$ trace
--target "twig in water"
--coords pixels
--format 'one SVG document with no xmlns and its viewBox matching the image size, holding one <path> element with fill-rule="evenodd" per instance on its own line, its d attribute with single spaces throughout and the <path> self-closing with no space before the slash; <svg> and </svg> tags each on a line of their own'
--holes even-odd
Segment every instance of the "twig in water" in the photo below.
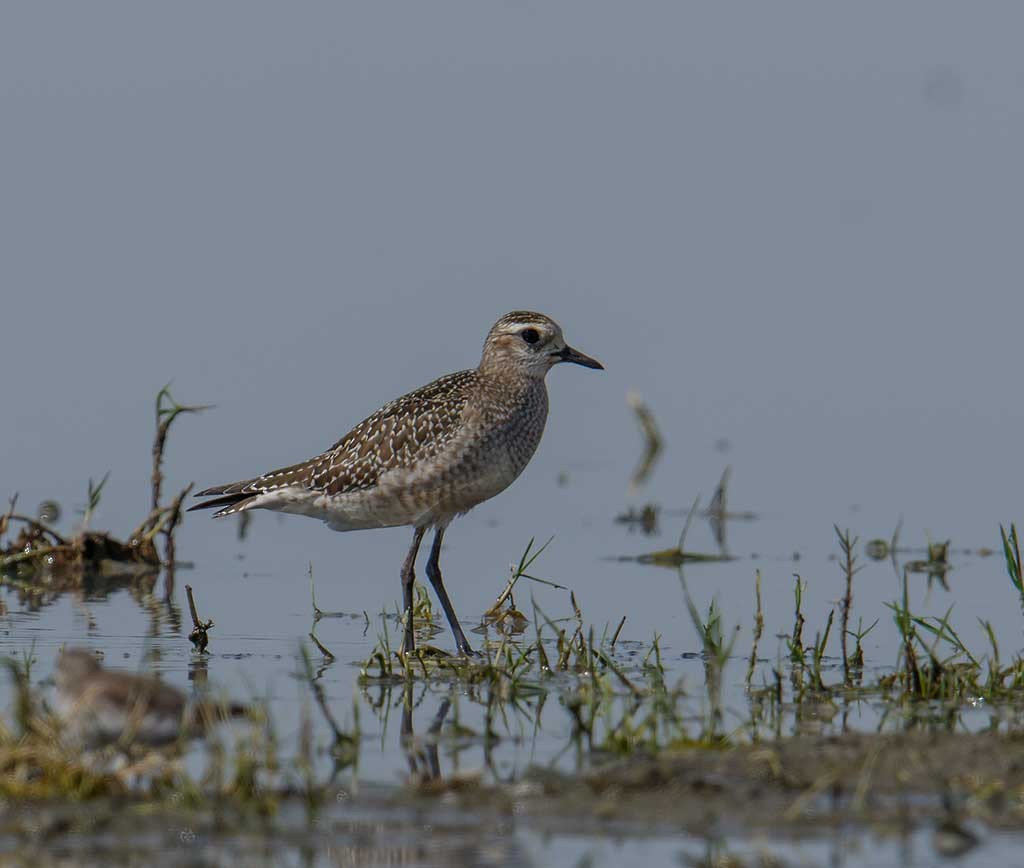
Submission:
<svg viewBox="0 0 1024 868">
<path fill-rule="evenodd" d="M 31 549 L 4 556 L 0 560 L 0 566 L 5 568 L 16 564 L 20 562 L 32 560 L 40 558 L 59 552 L 62 548 L 58 546 L 44 546 L 37 548 Z"/>
<path fill-rule="evenodd" d="M 15 513 L 7 513 L 2 517 L 5 519 L 22 522 L 40 534 L 48 536 L 53 540 L 56 545 L 68 545 L 68 540 L 60 535 L 58 532 L 32 518 Z"/>
<path fill-rule="evenodd" d="M 321 618 L 328 617 L 342 617 L 347 615 L 348 613 L 337 611 L 330 612 L 321 610 L 317 604 L 315 596 L 315 588 L 313 570 L 313 564 L 310 560 L 308 571 L 310 581 L 311 593 L 311 599 L 315 625 Z M 368 617 L 364 611 L 364 616 L 368 624 Z"/>
<path fill-rule="evenodd" d="M 314 616 L 314 623 L 322 617 L 323 613 L 317 605 L 315 597 L 315 587 L 313 573 L 313 564 L 311 560 L 309 563 L 308 573 L 310 581 L 311 593 L 311 599 Z"/>
<path fill-rule="evenodd" d="M 336 659 L 335 655 L 321 643 L 319 639 L 316 637 L 315 632 L 311 631 L 308 635 L 322 655 L 328 660 L 332 660 Z"/>
<path fill-rule="evenodd" d="M 627 617 L 623 615 L 619 623 L 617 628 L 614 633 L 610 643 L 611 647 L 614 648 L 618 638 L 624 625 Z"/>
<path fill-rule="evenodd" d="M 199 618 L 195 602 L 191 585 L 186 585 L 186 591 L 191 617 L 194 625 L 192 630 L 189 635 L 189 640 L 200 654 L 207 653 L 206 650 L 208 643 L 208 631 L 214 627 L 214 623 L 211 619 L 203 623 Z"/>
<path fill-rule="evenodd" d="M 16 492 L 9 500 L 9 507 L 7 512 L 0 516 L 0 537 L 6 532 L 10 521 L 18 521 L 24 523 L 41 535 L 47 535 L 58 545 L 67 545 L 68 541 L 59 534 L 56 530 L 34 518 L 16 513 L 15 509 L 18 495 Z"/>
</svg>

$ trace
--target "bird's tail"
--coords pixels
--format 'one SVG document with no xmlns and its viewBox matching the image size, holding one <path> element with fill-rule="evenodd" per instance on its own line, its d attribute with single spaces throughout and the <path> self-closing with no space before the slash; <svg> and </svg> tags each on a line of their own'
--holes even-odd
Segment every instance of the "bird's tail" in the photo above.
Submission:
<svg viewBox="0 0 1024 868">
<path fill-rule="evenodd" d="M 244 511 L 262 492 L 252 491 L 250 487 L 255 480 L 245 480 L 245 481 L 212 487 L 196 493 L 195 497 L 211 497 L 212 499 L 190 506 L 187 511 L 193 511 L 209 509 L 217 509 L 213 517 L 225 516 Z"/>
<path fill-rule="evenodd" d="M 209 509 L 217 509 L 213 517 L 225 516 L 240 512 L 257 505 L 262 495 L 285 489 L 297 484 L 308 484 L 310 475 L 320 458 L 313 459 L 273 471 L 260 477 L 208 488 L 195 494 L 196 497 L 208 497 L 213 498 L 189 507 L 189 511 Z"/>
</svg>

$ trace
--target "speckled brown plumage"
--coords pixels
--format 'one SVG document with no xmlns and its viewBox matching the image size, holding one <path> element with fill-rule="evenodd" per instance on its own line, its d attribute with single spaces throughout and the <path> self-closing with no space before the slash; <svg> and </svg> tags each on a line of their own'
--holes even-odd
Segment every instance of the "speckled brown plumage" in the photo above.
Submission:
<svg viewBox="0 0 1024 868">
<path fill-rule="evenodd" d="M 216 518 L 254 507 L 258 495 L 297 486 L 332 497 L 373 488 L 386 470 L 411 467 L 416 461 L 425 461 L 438 453 L 458 429 L 462 410 L 477 380 L 476 371 L 469 370 L 448 375 L 386 404 L 361 422 L 326 451 L 306 461 L 267 473 L 253 479 L 207 489 L 196 496 L 220 495 L 229 505 L 215 513 Z M 214 506 L 215 501 L 209 501 L 192 509 Z"/>
<path fill-rule="evenodd" d="M 520 475 L 540 443 L 549 408 L 544 376 L 554 364 L 565 361 L 600 368 L 599 363 L 566 345 L 559 326 L 543 314 L 516 310 L 497 321 L 488 334 L 478 368 L 450 374 L 384 405 L 324 452 L 308 460 L 246 480 L 205 489 L 196 496 L 212 498 L 191 509 L 217 508 L 216 518 L 258 507 L 319 518 L 338 531 L 411 524 L 415 529 L 412 561 L 425 529 L 432 527 L 437 531 L 428 571 L 452 624 L 460 650 L 469 650 L 442 587 L 437 561 L 441 535 L 453 518 L 502 491 Z M 402 584 L 410 585 L 406 598 L 407 610 L 411 602 L 411 563 L 408 558 Z M 407 621 L 406 648 L 411 649 L 411 621 Z"/>
</svg>

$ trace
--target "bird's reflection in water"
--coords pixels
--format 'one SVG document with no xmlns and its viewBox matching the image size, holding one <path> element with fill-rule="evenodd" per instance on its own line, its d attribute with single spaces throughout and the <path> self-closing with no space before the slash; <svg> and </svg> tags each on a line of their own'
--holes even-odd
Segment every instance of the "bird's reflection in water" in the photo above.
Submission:
<svg viewBox="0 0 1024 868">
<path fill-rule="evenodd" d="M 410 683 L 404 693 L 400 741 L 408 763 L 411 783 L 415 785 L 431 782 L 439 782 L 442 778 L 438 753 L 438 737 L 451 706 L 450 700 L 446 698 L 442 701 L 424 736 L 418 738 L 414 730 L 413 715 L 413 706 Z"/>
<path fill-rule="evenodd" d="M 384 756 L 395 758 L 394 748 L 399 748 L 405 769 L 399 772 L 410 785 L 431 792 L 471 789 L 486 781 L 496 784 L 514 783 L 533 760 L 546 694 L 502 696 L 489 686 L 471 685 L 465 689 L 410 680 L 404 683 L 395 681 L 361 685 L 362 705 L 374 714 L 382 728 L 381 749 Z M 400 731 L 395 739 L 393 723 L 400 711 Z M 562 750 L 568 750 L 573 744 L 569 741 Z"/>
</svg>

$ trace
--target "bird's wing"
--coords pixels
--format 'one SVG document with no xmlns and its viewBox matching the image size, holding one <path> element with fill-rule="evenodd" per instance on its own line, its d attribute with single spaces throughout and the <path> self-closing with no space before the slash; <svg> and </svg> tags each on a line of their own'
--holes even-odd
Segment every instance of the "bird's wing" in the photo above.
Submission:
<svg viewBox="0 0 1024 868">
<path fill-rule="evenodd" d="M 268 492 L 298 486 L 335 495 L 373 488 L 384 471 L 408 466 L 438 452 L 457 431 L 466 401 L 476 382 L 476 371 L 469 370 L 448 375 L 390 402 L 362 421 L 325 452 L 304 462 L 272 471 L 255 478 L 205 489 L 195 496 L 213 498 L 190 508 L 197 509 L 222 507 L 216 515 L 227 515 L 245 508 L 249 499 Z"/>
</svg>

